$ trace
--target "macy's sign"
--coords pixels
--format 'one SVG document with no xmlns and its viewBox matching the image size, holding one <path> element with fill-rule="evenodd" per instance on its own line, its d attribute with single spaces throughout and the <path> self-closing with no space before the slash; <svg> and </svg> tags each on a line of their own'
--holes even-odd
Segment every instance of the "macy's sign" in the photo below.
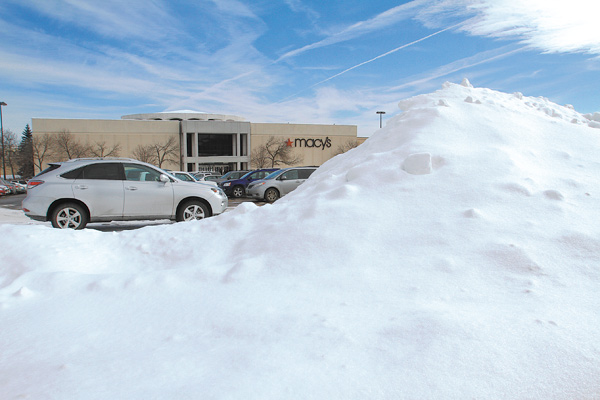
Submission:
<svg viewBox="0 0 600 400">
<path fill-rule="evenodd" d="M 324 139 L 311 139 L 297 138 L 293 141 L 290 139 L 286 142 L 287 146 L 292 147 L 321 148 L 323 150 L 331 147 L 331 140 L 328 136 Z"/>
</svg>

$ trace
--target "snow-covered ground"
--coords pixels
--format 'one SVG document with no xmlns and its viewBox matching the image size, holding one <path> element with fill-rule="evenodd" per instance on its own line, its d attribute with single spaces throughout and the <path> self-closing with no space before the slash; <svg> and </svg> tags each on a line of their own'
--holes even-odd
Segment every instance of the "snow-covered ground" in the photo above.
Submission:
<svg viewBox="0 0 600 400">
<path fill-rule="evenodd" d="M 50 223 L 45 223 L 34 221 L 27 217 L 25 215 L 22 210 L 16 210 L 4 208 L 0 207 L 0 224 L 9 224 L 28 225 L 32 225 L 43 224 L 51 227 Z"/>
<path fill-rule="evenodd" d="M 472 87 L 466 80 L 462 85 L 446 84 L 440 91 L 401 101 L 402 113 L 357 148 L 326 163 L 299 189 L 272 205 L 259 207 L 246 203 L 220 216 L 203 221 L 155 226 L 124 232 L 58 231 L 44 225 L 0 224 L 0 394 L 4 399 L 600 399 L 600 119 L 545 100 Z"/>
</svg>

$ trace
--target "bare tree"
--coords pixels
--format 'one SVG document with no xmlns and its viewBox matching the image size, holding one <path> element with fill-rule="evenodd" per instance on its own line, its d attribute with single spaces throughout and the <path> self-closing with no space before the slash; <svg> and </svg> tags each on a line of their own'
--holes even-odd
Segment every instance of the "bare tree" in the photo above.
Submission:
<svg viewBox="0 0 600 400">
<path fill-rule="evenodd" d="M 46 133 L 42 135 L 34 135 L 33 140 L 33 151 L 34 165 L 38 170 L 40 173 L 43 169 L 44 160 L 48 157 L 52 157 L 55 146 L 54 140 L 54 136 L 50 135 Z"/>
<path fill-rule="evenodd" d="M 265 167 L 274 167 L 280 165 L 295 165 L 301 163 L 303 159 L 303 156 L 293 154 L 293 147 L 290 146 L 288 141 L 287 141 L 282 138 L 276 138 L 272 135 L 264 145 L 258 147 L 251 156 L 251 163 L 253 165 L 261 164 Z"/>
<path fill-rule="evenodd" d="M 14 179 L 15 171 L 14 167 L 17 160 L 17 150 L 18 146 L 16 134 L 9 129 L 4 129 L 4 149 L 3 153 L 5 158 L 5 164 L 11 172 Z"/>
<path fill-rule="evenodd" d="M 166 142 L 162 143 L 156 143 L 151 146 L 153 151 L 155 155 L 155 160 L 156 164 L 160 169 L 162 166 L 165 162 L 170 162 L 175 164 L 179 164 L 179 144 L 177 140 L 174 136 L 171 136 Z"/>
<path fill-rule="evenodd" d="M 346 152 L 354 148 L 358 147 L 359 144 L 357 140 L 353 140 L 351 139 L 341 145 L 339 145 L 334 155 L 338 155 Z"/>
<path fill-rule="evenodd" d="M 151 145 L 138 145 L 132 152 L 132 157 L 140 161 L 152 164 L 155 164 L 155 158 L 154 151 Z"/>
<path fill-rule="evenodd" d="M 58 156 L 61 161 L 71 159 L 85 157 L 89 156 L 91 152 L 90 147 L 79 142 L 79 141 L 73 134 L 66 130 L 64 130 L 57 135 L 54 142 L 56 155 Z"/>
<path fill-rule="evenodd" d="M 90 154 L 95 157 L 117 157 L 120 155 L 121 147 L 119 143 L 112 146 L 108 146 L 105 141 L 100 142 L 95 142 L 90 148 Z"/>
<path fill-rule="evenodd" d="M 138 145 L 132 152 L 133 157 L 140 161 L 150 163 L 162 168 L 165 163 L 170 162 L 175 164 L 179 164 L 179 143 L 175 137 L 170 137 L 167 141 L 159 143 L 144 145 Z"/>
<path fill-rule="evenodd" d="M 251 164 L 254 168 L 259 169 L 268 167 L 269 161 L 268 155 L 265 146 L 261 146 L 251 152 Z"/>
</svg>

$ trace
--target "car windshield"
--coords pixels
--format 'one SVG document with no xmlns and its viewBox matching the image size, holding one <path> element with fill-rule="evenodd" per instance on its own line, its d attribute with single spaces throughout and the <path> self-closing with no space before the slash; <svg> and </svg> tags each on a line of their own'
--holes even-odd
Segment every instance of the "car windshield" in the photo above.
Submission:
<svg viewBox="0 0 600 400">
<path fill-rule="evenodd" d="M 227 179 L 238 179 L 247 173 L 245 172 L 242 171 L 238 172 L 233 172 L 229 178 Z"/>
<path fill-rule="evenodd" d="M 248 177 L 255 171 L 251 171 L 247 173 L 242 176 L 243 177 L 237 178 L 230 178 L 229 180 L 239 179 L 243 179 Z"/>
<path fill-rule="evenodd" d="M 287 170 L 277 170 L 268 175 L 264 178 L 262 178 L 266 180 L 269 179 L 273 179 L 275 178 L 286 171 Z"/>
</svg>

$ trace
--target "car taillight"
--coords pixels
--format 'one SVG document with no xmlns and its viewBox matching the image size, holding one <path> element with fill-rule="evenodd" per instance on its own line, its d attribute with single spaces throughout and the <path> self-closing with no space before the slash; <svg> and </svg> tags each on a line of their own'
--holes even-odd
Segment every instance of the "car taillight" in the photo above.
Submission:
<svg viewBox="0 0 600 400">
<path fill-rule="evenodd" d="M 27 184 L 27 188 L 28 190 L 32 188 L 36 187 L 44 183 L 44 181 L 42 180 L 29 180 Z"/>
</svg>

